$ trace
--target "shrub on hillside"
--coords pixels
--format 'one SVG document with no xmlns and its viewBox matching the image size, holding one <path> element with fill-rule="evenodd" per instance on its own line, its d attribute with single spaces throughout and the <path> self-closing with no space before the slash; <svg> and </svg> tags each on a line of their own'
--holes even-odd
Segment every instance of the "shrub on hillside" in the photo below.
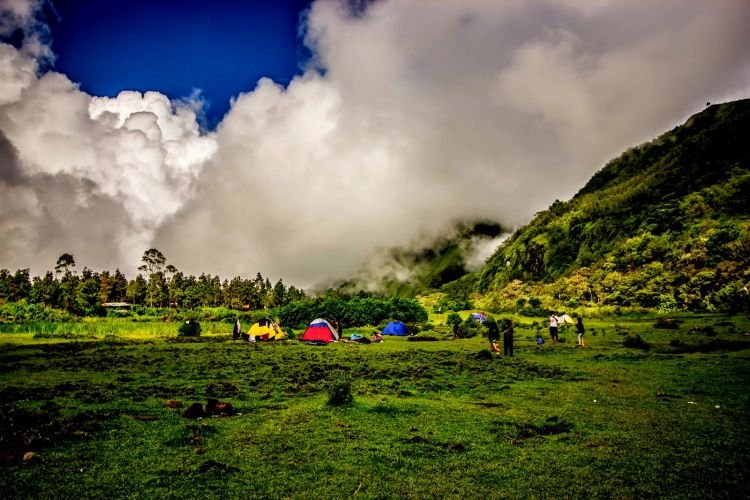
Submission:
<svg viewBox="0 0 750 500">
<path fill-rule="evenodd" d="M 438 313 L 443 312 L 452 311 L 456 312 L 464 310 L 473 309 L 474 305 L 470 300 L 466 299 L 457 299 L 453 300 L 446 298 L 442 298 L 444 299 L 439 300 L 433 308 L 433 311 Z"/>
<path fill-rule="evenodd" d="M 460 315 L 454 312 L 453 312 L 448 315 L 448 316 L 446 321 L 449 326 L 460 325 L 462 322 Z"/>
</svg>

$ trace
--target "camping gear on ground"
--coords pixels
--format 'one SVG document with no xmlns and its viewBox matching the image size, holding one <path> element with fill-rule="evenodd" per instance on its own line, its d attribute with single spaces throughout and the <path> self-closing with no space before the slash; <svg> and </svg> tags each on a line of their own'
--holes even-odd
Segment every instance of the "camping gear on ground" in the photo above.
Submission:
<svg viewBox="0 0 750 500">
<path fill-rule="evenodd" d="M 487 319 L 487 314 L 482 312 L 477 312 L 479 313 L 473 313 L 469 316 L 473 319 L 479 322 L 480 324 L 485 322 Z"/>
<path fill-rule="evenodd" d="M 388 324 L 382 331 L 382 335 L 399 336 L 408 336 L 408 328 L 403 322 L 399 321 L 393 321 Z"/>
<path fill-rule="evenodd" d="M 277 323 L 270 319 L 264 318 L 250 328 L 249 333 L 250 340 L 282 340 L 288 338 L 286 334 Z"/>
<path fill-rule="evenodd" d="M 335 328 L 326 320 L 319 318 L 311 322 L 300 338 L 301 342 L 335 342 L 339 340 L 339 335 Z"/>
</svg>

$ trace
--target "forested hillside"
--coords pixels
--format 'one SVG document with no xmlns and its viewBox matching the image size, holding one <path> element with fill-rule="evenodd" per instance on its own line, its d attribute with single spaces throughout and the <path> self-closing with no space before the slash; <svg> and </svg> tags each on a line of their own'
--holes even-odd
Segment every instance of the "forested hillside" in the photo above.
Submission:
<svg viewBox="0 0 750 500">
<path fill-rule="evenodd" d="M 347 280 L 337 284 L 328 290 L 327 294 L 348 296 L 363 293 L 374 296 L 411 298 L 418 295 L 441 289 L 447 284 L 455 288 L 457 283 L 470 283 L 468 290 L 472 291 L 476 288 L 477 274 L 470 271 L 478 271 L 477 266 L 472 267 L 470 261 L 479 251 L 478 247 L 492 242 L 507 231 L 495 221 L 480 220 L 471 222 L 458 223 L 449 234 L 443 235 L 430 242 L 420 241 L 420 248 L 391 247 L 375 254 L 359 273 Z M 462 293 L 460 303 L 468 304 L 468 293 Z"/>
<path fill-rule="evenodd" d="M 479 286 L 487 305 L 505 309 L 516 309 L 591 306 L 640 306 L 665 310 L 737 310 L 743 306 L 746 296 L 743 286 L 750 278 L 750 99 L 707 107 L 680 126 L 650 142 L 629 150 L 602 168 L 569 202 L 556 201 L 502 244 L 488 261 L 481 275 Z"/>
</svg>

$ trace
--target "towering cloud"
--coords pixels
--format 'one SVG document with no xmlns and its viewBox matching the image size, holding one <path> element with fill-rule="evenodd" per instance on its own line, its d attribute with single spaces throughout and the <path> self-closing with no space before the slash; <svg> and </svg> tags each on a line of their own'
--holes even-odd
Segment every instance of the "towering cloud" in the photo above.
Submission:
<svg viewBox="0 0 750 500">
<path fill-rule="evenodd" d="M 230 256 L 218 265 L 224 274 L 257 269 L 309 283 L 322 278 L 350 273 L 378 246 L 418 244 L 458 220 L 486 216 L 512 226 L 521 223 L 554 200 L 570 197 L 603 163 L 624 149 L 663 131 L 713 99 L 748 91 L 749 7 L 741 2 L 711 6 L 696 3 L 570 2 L 426 2 L 378 1 L 358 17 L 336 2 L 316 2 L 307 21 L 307 40 L 317 56 L 317 68 L 284 89 L 267 80 L 238 98 L 217 132 L 218 152 L 203 172 L 198 193 L 173 220 L 161 227 L 155 243 L 190 269 L 199 269 L 214 255 Z"/>
<path fill-rule="evenodd" d="M 231 110 L 213 133 L 202 135 L 196 124 L 194 103 L 174 103 L 158 93 L 124 93 L 114 99 L 91 97 L 79 91 L 63 74 L 38 74 L 36 52 L 0 45 L 0 161 L 7 163 L 0 170 L 0 230 L 13 236 L 0 243 L 0 267 L 49 267 L 62 251 L 73 252 L 81 264 L 132 269 L 145 248 L 156 245 L 180 270 L 228 275 L 262 272 L 302 286 L 352 272 L 378 247 L 416 245 L 449 228 L 456 220 L 491 218 L 513 227 L 555 200 L 570 197 L 606 160 L 676 124 L 711 101 L 750 95 L 750 5 L 744 0 L 711 3 L 606 1 L 592 2 L 532 0 L 527 2 L 382 0 L 354 13 L 343 2 L 315 2 L 302 26 L 314 56 L 312 68 L 285 88 L 265 79 L 234 100 Z"/>
<path fill-rule="evenodd" d="M 0 213 L 0 266 L 13 269 L 31 266 L 36 273 L 51 268 L 62 252 L 72 252 L 82 264 L 97 268 L 134 268 L 145 248 L 149 247 L 157 227 L 190 197 L 194 183 L 205 161 L 216 152 L 214 137 L 200 135 L 193 101 L 174 103 L 159 93 L 123 92 L 115 98 L 92 97 L 82 92 L 64 75 L 54 72 L 38 75 L 37 55 L 45 51 L 27 52 L 25 42 L 21 49 L 0 43 Z M 23 2 L 17 1 L 15 15 L 3 15 L 3 19 L 26 20 L 33 9 L 22 10 Z M 33 29 L 33 22 L 27 21 L 20 25 L 22 29 Z"/>
</svg>

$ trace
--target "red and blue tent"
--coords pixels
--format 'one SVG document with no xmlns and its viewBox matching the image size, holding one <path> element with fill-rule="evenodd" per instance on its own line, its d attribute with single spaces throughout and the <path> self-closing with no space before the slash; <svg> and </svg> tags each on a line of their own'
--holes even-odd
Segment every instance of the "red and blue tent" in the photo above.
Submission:
<svg viewBox="0 0 750 500">
<path fill-rule="evenodd" d="M 337 332 L 329 322 L 319 318 L 312 321 L 299 339 L 304 342 L 335 342 L 339 340 L 339 336 Z"/>
</svg>

